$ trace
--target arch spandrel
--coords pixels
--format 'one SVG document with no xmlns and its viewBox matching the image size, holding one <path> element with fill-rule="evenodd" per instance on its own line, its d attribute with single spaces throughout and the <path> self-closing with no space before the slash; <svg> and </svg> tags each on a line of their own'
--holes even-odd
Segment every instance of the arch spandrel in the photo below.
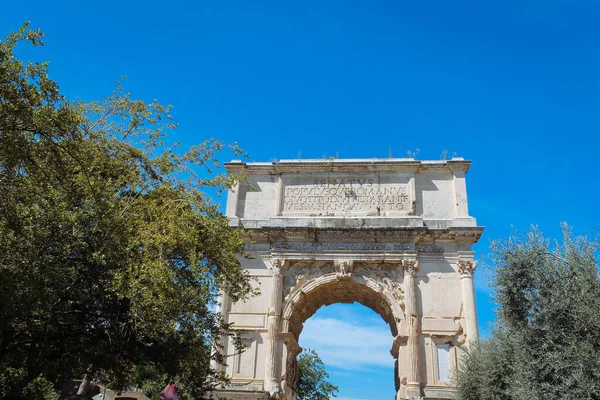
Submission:
<svg viewBox="0 0 600 400">
<path fill-rule="evenodd" d="M 403 268 L 397 264 L 375 263 L 355 263 L 351 260 L 342 259 L 328 262 L 290 262 L 286 267 L 283 273 L 284 278 L 283 297 L 282 324 L 281 331 L 285 333 L 291 333 L 298 339 L 304 322 L 309 318 L 322 306 L 337 303 L 350 303 L 357 302 L 364 305 L 379 314 L 390 327 L 390 331 L 394 337 L 401 333 L 404 319 Z"/>
</svg>

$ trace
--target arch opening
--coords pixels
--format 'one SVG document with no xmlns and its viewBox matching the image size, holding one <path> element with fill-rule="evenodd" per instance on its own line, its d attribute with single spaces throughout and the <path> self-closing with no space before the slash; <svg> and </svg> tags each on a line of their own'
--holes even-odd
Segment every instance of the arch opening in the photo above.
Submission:
<svg viewBox="0 0 600 400">
<path fill-rule="evenodd" d="M 302 330 L 304 322 L 313 315 L 323 306 L 339 303 L 350 304 L 356 302 L 361 304 L 369 308 L 382 317 L 382 318 L 389 326 L 392 337 L 398 336 L 398 324 L 402 320 L 401 316 L 395 316 L 389 301 L 383 293 L 375 291 L 364 284 L 359 283 L 352 279 L 334 279 L 321 284 L 306 292 L 302 291 L 298 299 L 291 307 L 291 315 L 287 318 L 288 326 L 287 331 L 293 334 L 297 341 Z"/>
<path fill-rule="evenodd" d="M 401 282 L 403 275 L 395 275 L 391 280 L 388 274 L 384 277 L 374 274 L 374 270 L 366 266 L 358 266 L 352 275 L 348 274 L 344 275 L 329 273 L 307 281 L 297 287 L 292 288 L 284 303 L 282 332 L 287 335 L 285 363 L 285 373 L 283 377 L 290 399 L 294 399 L 298 380 L 297 357 L 302 350 L 298 345 L 305 322 L 317 312 L 321 307 L 339 303 L 345 304 L 358 303 L 368 308 L 380 316 L 388 326 L 391 334 L 390 341 L 390 367 L 393 367 L 393 379 L 395 390 L 398 391 L 400 386 L 397 378 L 398 354 L 391 349 L 395 343 L 404 321 L 404 295 Z M 343 337 L 342 331 L 338 336 Z"/>
<path fill-rule="evenodd" d="M 373 310 L 357 302 L 352 304 L 337 303 L 322 307 L 304 323 L 304 328 L 299 339 L 299 344 L 304 350 L 298 355 L 299 365 L 302 357 L 309 356 L 308 349 L 316 350 L 330 376 L 328 380 L 340 388 L 337 397 L 341 398 L 380 399 L 390 399 L 396 396 L 395 384 L 396 382 L 395 361 L 390 352 L 392 341 L 388 324 Z"/>
</svg>

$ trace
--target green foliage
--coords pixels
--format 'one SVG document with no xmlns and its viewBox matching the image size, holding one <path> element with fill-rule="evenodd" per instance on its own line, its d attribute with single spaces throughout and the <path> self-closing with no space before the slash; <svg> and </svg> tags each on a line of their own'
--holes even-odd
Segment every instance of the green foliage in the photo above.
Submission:
<svg viewBox="0 0 600 400">
<path fill-rule="evenodd" d="M 54 384 L 48 380 L 42 375 L 28 381 L 27 385 L 23 388 L 19 394 L 31 400 L 56 400 L 57 394 Z M 0 374 L 0 393 L 11 393 L 11 389 L 13 388 L 25 379 L 27 375 L 27 371 L 23 368 L 4 367 Z"/>
<path fill-rule="evenodd" d="M 99 102 L 68 101 L 60 92 L 57 84 L 49 78 L 46 63 L 22 62 L 13 52 L 19 42 L 42 45 L 43 34 L 23 27 L 0 43 L 0 395 L 17 394 L 46 399 L 50 382 L 57 388 L 66 380 L 88 374 L 116 389 L 132 384 L 163 386 L 171 379 L 177 382 L 184 398 L 195 398 L 226 378 L 210 368 L 210 361 L 225 362 L 214 349 L 232 331 L 212 309 L 219 289 L 225 290 L 234 301 L 252 294 L 252 285 L 237 261 L 244 244 L 243 231 L 231 227 L 211 199 L 211 192 L 219 193 L 234 184 L 237 178 L 214 172 L 220 164 L 215 155 L 226 146 L 212 138 L 185 151 L 164 144 L 164 134 L 175 127 L 167 106 L 132 99 L 119 85 L 113 95 Z M 232 144 L 231 150 L 238 155 L 241 150 Z"/>
<path fill-rule="evenodd" d="M 339 389 L 328 381 L 329 375 L 321 359 L 314 349 L 307 349 L 300 354 L 298 361 L 298 368 L 299 374 L 297 388 L 297 395 L 300 400 L 328 400 L 335 396 Z"/>
<path fill-rule="evenodd" d="M 491 339 L 469 349 L 457 377 L 458 399 L 469 400 L 600 399 L 600 283 L 596 256 L 599 243 L 590 243 L 584 238 L 574 238 L 565 226 L 562 243 L 553 245 L 534 228 L 526 237 L 515 237 L 493 244 L 495 273 L 493 284 L 498 305 L 498 321 Z"/>
<path fill-rule="evenodd" d="M 41 375 L 36 378 L 28 383 L 28 384 L 23 390 L 23 395 L 29 400 L 56 400 L 56 393 L 55 389 L 54 384 Z"/>
</svg>

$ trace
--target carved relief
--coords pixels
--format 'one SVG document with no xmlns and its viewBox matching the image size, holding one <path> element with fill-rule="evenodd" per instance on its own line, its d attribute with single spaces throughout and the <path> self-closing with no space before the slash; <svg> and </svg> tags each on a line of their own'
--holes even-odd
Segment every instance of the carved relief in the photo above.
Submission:
<svg viewBox="0 0 600 400">
<path fill-rule="evenodd" d="M 333 264 L 324 262 L 316 263 L 299 262 L 295 263 L 285 270 L 283 275 L 284 281 L 283 298 L 287 300 L 291 292 L 305 283 L 323 276 L 324 275 L 335 272 L 338 279 L 351 279 L 354 275 L 354 280 L 359 281 L 363 281 L 378 292 L 383 293 L 395 300 L 403 307 L 404 303 L 403 278 L 402 269 L 398 268 L 396 264 L 377 264 L 371 265 L 365 264 L 355 267 L 352 259 L 339 259 L 334 261 Z"/>
<path fill-rule="evenodd" d="M 285 251 L 311 253 L 329 251 L 359 251 L 363 252 L 370 251 L 382 251 L 386 248 L 384 243 L 372 243 L 374 242 L 362 243 L 357 242 L 341 243 L 301 242 L 277 242 L 272 245 L 272 250 L 280 252 Z"/>
<path fill-rule="evenodd" d="M 283 298 L 287 301 L 290 295 L 295 289 L 312 280 L 317 279 L 327 274 L 335 272 L 337 279 L 353 279 L 357 281 L 363 281 L 379 293 L 383 293 L 395 300 L 403 307 L 404 303 L 403 278 L 402 269 L 398 268 L 397 264 L 363 264 L 356 268 L 352 259 L 336 259 L 333 263 L 319 262 L 299 262 L 291 264 L 286 268 L 283 274 Z M 409 264 L 409 268 L 414 268 L 415 263 Z"/>
<path fill-rule="evenodd" d="M 374 232 L 360 231 L 355 231 L 339 232 L 336 231 L 332 232 L 318 232 L 317 237 L 318 241 L 326 242 L 331 241 L 337 242 L 352 241 L 375 241 L 378 235 Z"/>
<path fill-rule="evenodd" d="M 317 278 L 326 274 L 334 272 L 334 268 L 332 263 L 320 262 L 296 262 L 285 269 L 283 276 L 283 298 L 287 300 L 288 296 L 294 289 L 303 285 L 304 283 Z"/>
<path fill-rule="evenodd" d="M 338 279 L 350 279 L 353 271 L 353 267 L 354 263 L 352 259 L 334 259 L 334 265 L 336 273 Z"/>
<path fill-rule="evenodd" d="M 424 254 L 443 254 L 444 252 L 444 248 L 445 247 L 437 245 L 428 244 L 424 245 L 417 245 L 416 248 L 419 253 Z"/>
<path fill-rule="evenodd" d="M 356 241 L 369 242 L 381 242 L 385 243 L 396 242 L 406 242 L 411 245 L 417 235 L 415 232 L 383 232 L 361 231 L 353 231 L 349 230 L 347 231 L 325 231 L 316 233 L 315 240 L 322 242 L 352 242 Z"/>
<path fill-rule="evenodd" d="M 404 307 L 404 293 L 403 288 L 401 284 L 386 277 L 383 280 L 381 284 L 384 286 L 385 292 L 390 294 L 395 300 L 399 302 L 402 307 Z"/>
<path fill-rule="evenodd" d="M 414 248 L 415 247 L 413 243 L 396 243 L 393 245 L 393 249 L 396 250 L 401 250 L 405 251 L 409 250 L 413 250 Z"/>
<path fill-rule="evenodd" d="M 283 332 L 290 332 L 298 339 L 304 322 L 322 306 L 340 302 L 345 303 L 358 302 L 372 309 L 377 313 L 389 324 L 393 335 L 397 334 L 404 319 L 404 292 L 402 284 L 404 278 L 402 269 L 396 264 L 385 264 L 381 263 L 369 265 L 355 262 L 350 264 L 337 260 L 335 269 L 333 261 L 327 264 L 331 272 L 326 274 L 317 274 L 318 269 L 304 266 L 311 275 L 310 279 L 303 280 L 304 275 L 290 274 L 286 284 L 298 286 L 284 288 L 286 295 L 282 315 L 284 327 Z M 292 268 L 296 268 L 298 264 L 293 264 Z"/>
<path fill-rule="evenodd" d="M 359 274 L 369 286 L 376 288 L 377 292 L 382 293 L 395 300 L 404 308 L 404 302 L 403 277 L 400 271 L 396 265 L 387 266 L 384 264 L 378 264 L 376 265 L 365 265 L 356 271 L 358 276 Z"/>
<path fill-rule="evenodd" d="M 283 292 L 284 304 L 283 324 L 287 324 L 283 330 L 292 333 L 298 337 L 302 327 L 302 323 L 313 314 L 321 305 L 339 302 L 359 302 L 376 311 L 390 326 L 393 332 L 398 332 L 400 321 L 404 320 L 404 308 L 405 300 L 403 284 L 404 276 L 402 267 L 395 263 L 391 264 L 381 263 L 374 264 L 356 263 L 349 259 L 339 259 L 331 262 L 291 262 L 284 270 L 283 276 L 284 284 Z M 286 317 L 286 309 L 295 311 Z M 297 293 L 302 286 L 307 292 Z"/>
</svg>

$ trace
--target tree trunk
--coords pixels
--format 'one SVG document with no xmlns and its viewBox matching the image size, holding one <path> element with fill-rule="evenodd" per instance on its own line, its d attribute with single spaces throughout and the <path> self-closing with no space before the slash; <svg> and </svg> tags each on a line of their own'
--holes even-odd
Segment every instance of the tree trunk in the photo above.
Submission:
<svg viewBox="0 0 600 400">
<path fill-rule="evenodd" d="M 86 373 L 83 378 L 77 392 L 77 395 L 84 395 L 87 393 L 89 386 L 90 382 L 88 373 Z"/>
</svg>

